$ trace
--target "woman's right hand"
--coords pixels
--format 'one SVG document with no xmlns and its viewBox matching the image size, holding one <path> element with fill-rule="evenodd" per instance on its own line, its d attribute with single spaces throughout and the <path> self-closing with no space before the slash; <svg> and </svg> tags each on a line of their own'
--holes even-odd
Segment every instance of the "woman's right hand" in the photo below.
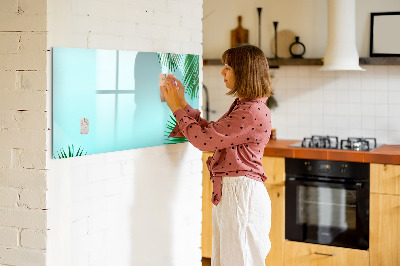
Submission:
<svg viewBox="0 0 400 266">
<path fill-rule="evenodd" d="M 182 83 L 177 78 L 173 77 L 167 77 L 172 79 L 170 80 L 176 83 L 179 89 L 178 92 L 179 101 L 181 106 L 184 108 L 186 107 L 187 103 L 185 99 L 185 89 Z"/>
</svg>

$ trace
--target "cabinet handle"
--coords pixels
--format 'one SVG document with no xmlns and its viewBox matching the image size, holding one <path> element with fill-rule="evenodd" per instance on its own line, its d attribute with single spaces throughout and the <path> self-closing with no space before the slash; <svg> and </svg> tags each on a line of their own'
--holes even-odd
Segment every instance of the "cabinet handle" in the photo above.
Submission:
<svg viewBox="0 0 400 266">
<path fill-rule="evenodd" d="M 314 252 L 314 254 L 319 255 L 331 256 L 335 256 L 335 254 L 328 254 L 324 253 Z"/>
</svg>

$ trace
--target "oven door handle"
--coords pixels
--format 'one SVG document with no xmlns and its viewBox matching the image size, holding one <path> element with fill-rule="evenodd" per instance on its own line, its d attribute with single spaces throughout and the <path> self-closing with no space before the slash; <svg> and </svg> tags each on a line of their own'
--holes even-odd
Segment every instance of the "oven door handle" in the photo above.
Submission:
<svg viewBox="0 0 400 266">
<path fill-rule="evenodd" d="M 293 177 L 289 177 L 288 176 L 287 181 L 300 183 L 306 185 L 311 185 L 315 186 L 320 184 L 327 185 L 331 184 L 335 185 L 339 185 L 348 188 L 356 189 L 360 189 L 363 187 L 363 183 L 359 182 L 354 183 L 354 182 L 349 183 L 349 182 L 325 181 L 317 180 L 314 181 L 306 180 L 302 178 Z"/>
</svg>

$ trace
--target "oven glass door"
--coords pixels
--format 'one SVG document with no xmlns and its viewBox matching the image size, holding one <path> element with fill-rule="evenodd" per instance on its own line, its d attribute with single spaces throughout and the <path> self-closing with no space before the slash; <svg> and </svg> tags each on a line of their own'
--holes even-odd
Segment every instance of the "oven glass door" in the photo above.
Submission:
<svg viewBox="0 0 400 266">
<path fill-rule="evenodd" d="M 366 204 L 360 203 L 363 192 L 362 185 L 341 183 L 300 181 L 286 181 L 286 194 L 288 202 L 286 202 L 286 238 L 290 240 L 329 245 L 363 249 L 368 249 L 368 229 L 365 224 L 368 220 L 368 213 L 362 210 Z"/>
</svg>

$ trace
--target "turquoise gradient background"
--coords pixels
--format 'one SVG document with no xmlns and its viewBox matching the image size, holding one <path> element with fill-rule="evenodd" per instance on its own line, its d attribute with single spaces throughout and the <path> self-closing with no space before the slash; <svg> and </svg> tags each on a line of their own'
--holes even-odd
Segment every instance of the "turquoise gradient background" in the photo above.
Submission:
<svg viewBox="0 0 400 266">
<path fill-rule="evenodd" d="M 143 52 L 91 49 L 53 47 L 53 155 L 57 157 L 57 153 L 62 147 L 68 154 L 68 146 L 74 145 L 75 152 L 81 147 L 86 155 L 164 145 L 166 141 L 166 124 L 172 114 L 167 105 L 160 101 L 159 82 L 159 74 L 167 72 L 166 68 L 161 65 L 156 52 Z M 80 122 L 82 118 L 89 118 L 89 133 L 84 135 L 80 134 Z M 199 98 L 190 99 L 186 94 L 186 101 L 194 108 L 199 109 Z M 174 72 L 174 76 L 183 82 L 183 65 Z"/>
</svg>

